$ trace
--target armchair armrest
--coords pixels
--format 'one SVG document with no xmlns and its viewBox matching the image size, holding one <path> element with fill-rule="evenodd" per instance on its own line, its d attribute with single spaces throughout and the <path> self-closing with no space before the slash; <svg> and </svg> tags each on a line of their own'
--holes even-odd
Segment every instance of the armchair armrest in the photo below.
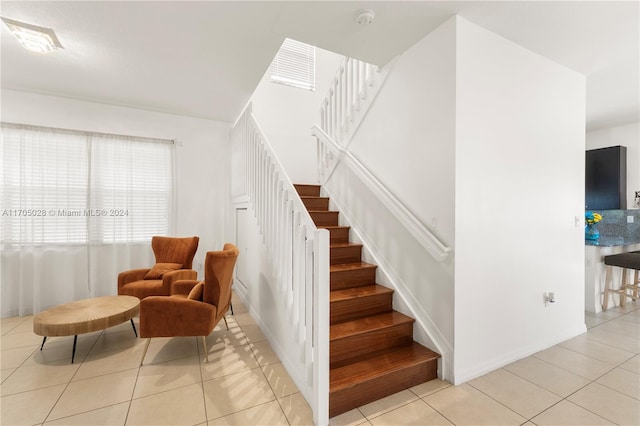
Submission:
<svg viewBox="0 0 640 426">
<path fill-rule="evenodd" d="M 204 302 L 187 299 L 162 296 L 149 296 L 142 300 L 140 306 L 140 338 L 159 337 L 188 336 L 208 336 L 215 325 L 216 306 Z"/>
<path fill-rule="evenodd" d="M 194 280 L 177 280 L 173 282 L 171 286 L 171 290 L 170 295 L 180 295 L 187 296 L 196 284 L 200 282 L 199 280 L 192 279 Z"/>
<path fill-rule="evenodd" d="M 172 294 L 171 291 L 175 282 L 181 280 L 197 280 L 197 272 L 193 270 L 189 269 L 182 269 L 168 272 L 163 275 L 162 279 L 163 283 L 162 286 L 164 290 L 164 294 Z"/>
<path fill-rule="evenodd" d="M 118 278 L 118 290 L 126 284 L 131 282 L 138 281 L 144 279 L 144 276 L 151 270 L 148 268 L 146 269 L 137 269 L 125 271 L 119 273 Z"/>
</svg>

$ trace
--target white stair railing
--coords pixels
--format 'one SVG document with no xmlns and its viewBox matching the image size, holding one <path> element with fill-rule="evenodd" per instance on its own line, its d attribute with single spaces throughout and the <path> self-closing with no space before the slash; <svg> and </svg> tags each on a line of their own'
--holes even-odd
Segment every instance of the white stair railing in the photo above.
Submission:
<svg viewBox="0 0 640 426">
<path fill-rule="evenodd" d="M 244 144 L 246 155 L 246 191 L 266 247 L 274 276 L 279 287 L 280 295 L 276 300 L 279 306 L 272 307 L 286 313 L 292 324 L 291 341 L 278 346 L 282 348 L 294 347 L 290 354 L 285 357 L 296 364 L 287 366 L 296 370 L 292 377 L 303 378 L 303 383 L 296 383 L 312 408 L 315 425 L 328 425 L 329 365 L 329 234 L 327 230 L 317 228 L 274 152 L 268 140 L 253 116 L 249 103 L 232 132 L 235 143 Z M 244 126 L 245 137 L 237 136 L 243 129 L 236 129 Z"/>
<path fill-rule="evenodd" d="M 339 143 L 350 139 L 364 116 L 370 102 L 384 81 L 392 64 L 388 64 L 383 68 L 352 58 L 346 57 L 339 68 L 322 105 L 321 110 L 320 128 L 334 140 Z"/>
</svg>

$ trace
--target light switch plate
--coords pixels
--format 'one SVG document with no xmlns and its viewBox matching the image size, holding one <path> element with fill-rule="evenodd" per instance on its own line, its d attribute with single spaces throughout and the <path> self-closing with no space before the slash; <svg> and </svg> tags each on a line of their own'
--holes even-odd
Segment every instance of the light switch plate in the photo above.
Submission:
<svg viewBox="0 0 640 426">
<path fill-rule="evenodd" d="M 627 217 L 627 223 L 634 223 L 634 216 L 630 215 L 628 216 Z"/>
</svg>

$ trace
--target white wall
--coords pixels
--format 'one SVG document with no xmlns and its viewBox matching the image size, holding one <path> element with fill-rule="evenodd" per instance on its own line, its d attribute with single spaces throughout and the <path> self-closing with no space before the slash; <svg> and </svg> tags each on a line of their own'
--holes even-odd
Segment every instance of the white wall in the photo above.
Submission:
<svg viewBox="0 0 640 426">
<path fill-rule="evenodd" d="M 231 241 L 234 237 L 231 227 L 229 195 L 229 124 L 221 122 L 155 112 L 78 100 L 2 89 L 2 121 L 89 131 L 171 139 L 177 139 L 176 155 L 177 159 L 176 194 L 177 213 L 175 234 L 179 236 L 199 235 L 200 239 L 199 248 L 193 265 L 203 264 L 205 251 L 221 249 L 225 241 Z M 200 269 L 199 276 L 203 276 Z"/>
<path fill-rule="evenodd" d="M 585 77 L 458 17 L 457 34 L 455 241 L 455 382 L 460 383 L 585 331 L 584 318 L 584 247 L 582 221 L 584 203 Z M 555 291 L 556 303 L 545 307 L 542 293 Z"/>
<path fill-rule="evenodd" d="M 316 91 L 311 91 L 271 82 L 268 69 L 252 96 L 253 112 L 259 124 L 265 133 L 284 168 L 293 183 L 317 183 L 316 145 L 315 140 L 310 134 L 310 130 L 313 125 L 319 123 L 320 109 L 322 102 L 342 60 L 342 56 L 316 47 Z"/>
<path fill-rule="evenodd" d="M 627 147 L 627 209 L 640 208 L 634 205 L 635 197 L 635 191 L 640 191 L 640 123 L 633 123 L 625 125 L 600 129 L 587 132 L 586 137 L 586 149 L 588 150 L 621 145 Z"/>
<path fill-rule="evenodd" d="M 454 241 L 455 80 L 455 22 L 448 21 L 401 55 L 396 62 L 349 146 L 351 153 L 362 163 L 424 224 L 432 229 L 446 245 L 452 246 Z M 339 204 L 342 217 L 347 217 L 352 227 L 352 238 L 360 235 L 366 244 L 365 260 L 379 265 L 378 282 L 395 287 L 394 308 L 412 316 L 430 330 L 431 336 L 424 335 L 418 323 L 414 328 L 414 338 L 445 356 L 443 376 L 451 380 L 452 352 L 454 340 L 454 288 L 452 260 L 440 263 L 434 259 L 392 213 L 381 203 L 364 183 L 345 163 L 340 163 L 326 186 L 333 200 Z M 401 293 L 414 312 L 409 311 L 402 301 Z"/>
</svg>

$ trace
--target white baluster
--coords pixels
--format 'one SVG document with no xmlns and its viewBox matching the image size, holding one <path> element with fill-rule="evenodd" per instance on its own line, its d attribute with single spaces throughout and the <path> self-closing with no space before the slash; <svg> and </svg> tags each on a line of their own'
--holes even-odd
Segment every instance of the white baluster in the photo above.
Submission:
<svg viewBox="0 0 640 426">
<path fill-rule="evenodd" d="M 293 255 L 294 246 L 293 242 L 294 234 L 294 219 L 293 200 L 289 200 L 287 203 L 286 232 L 286 246 L 285 250 L 286 254 L 286 263 L 285 268 L 286 270 L 285 277 L 286 275 L 285 288 L 290 289 L 293 284 L 293 267 L 294 269 L 293 261 L 294 253 Z"/>
<path fill-rule="evenodd" d="M 305 247 L 305 258 L 306 270 L 305 283 L 306 305 L 304 323 L 308 325 L 304 331 L 305 335 L 300 337 L 306 341 L 305 349 L 305 358 L 307 367 L 308 380 L 312 379 L 312 374 L 311 362 L 313 359 L 313 325 L 313 272 L 314 268 L 313 249 L 313 239 L 307 239 Z"/>
<path fill-rule="evenodd" d="M 345 72 L 346 98 L 345 102 L 346 106 L 345 113 L 345 125 L 348 131 L 349 122 L 351 117 L 352 93 L 352 70 L 353 62 L 351 58 L 347 58 L 345 65 Z"/>
<path fill-rule="evenodd" d="M 368 95 L 370 76 L 371 66 L 367 63 L 363 63 L 364 74 L 362 88 L 361 99 L 363 100 L 367 99 Z"/>
<path fill-rule="evenodd" d="M 343 69 L 341 68 L 338 73 L 337 98 L 337 114 L 338 120 L 337 124 L 338 124 L 336 136 L 339 140 L 343 130 L 343 84 L 342 77 Z"/>
<path fill-rule="evenodd" d="M 350 93 L 352 89 L 350 82 L 350 60 L 345 65 L 345 69 L 343 77 L 344 85 L 344 106 L 343 113 L 344 131 L 345 135 L 349 131 L 351 104 L 350 97 Z"/>
<path fill-rule="evenodd" d="M 357 97 L 357 93 L 355 85 L 356 84 L 356 80 L 357 64 L 356 60 L 351 59 L 350 62 L 349 85 L 349 117 L 351 122 L 353 123 L 355 119 L 355 106 Z"/>
<path fill-rule="evenodd" d="M 338 120 L 336 116 L 336 89 L 338 82 L 334 81 L 333 89 L 331 89 L 331 137 L 335 139 L 336 135 L 336 131 Z"/>
<path fill-rule="evenodd" d="M 283 184 L 282 180 L 278 179 L 276 190 L 275 209 L 275 227 L 274 231 L 275 239 L 274 252 L 275 260 L 274 265 L 276 279 L 278 284 L 282 282 L 282 254 L 281 250 L 282 246 L 282 238 L 283 228 L 282 224 L 283 218 L 283 208 L 284 204 L 283 197 Z"/>
<path fill-rule="evenodd" d="M 356 78 L 355 85 L 356 97 L 355 95 L 354 109 L 357 111 L 361 110 L 360 109 L 361 90 L 362 80 L 362 63 L 361 61 L 357 61 Z"/>
<path fill-rule="evenodd" d="M 368 64 L 369 68 L 370 75 L 368 81 L 369 86 L 372 87 L 375 85 L 378 71 L 378 67 L 375 66 L 371 64 Z"/>
<path fill-rule="evenodd" d="M 275 223 L 276 201 L 277 179 L 277 174 L 275 170 L 275 164 L 271 160 L 270 167 L 270 176 L 269 183 L 270 187 L 269 196 L 269 207 L 268 209 L 270 233 L 270 242 L 269 246 L 271 250 L 271 256 L 275 256 L 275 241 L 276 237 L 275 228 Z"/>
</svg>

